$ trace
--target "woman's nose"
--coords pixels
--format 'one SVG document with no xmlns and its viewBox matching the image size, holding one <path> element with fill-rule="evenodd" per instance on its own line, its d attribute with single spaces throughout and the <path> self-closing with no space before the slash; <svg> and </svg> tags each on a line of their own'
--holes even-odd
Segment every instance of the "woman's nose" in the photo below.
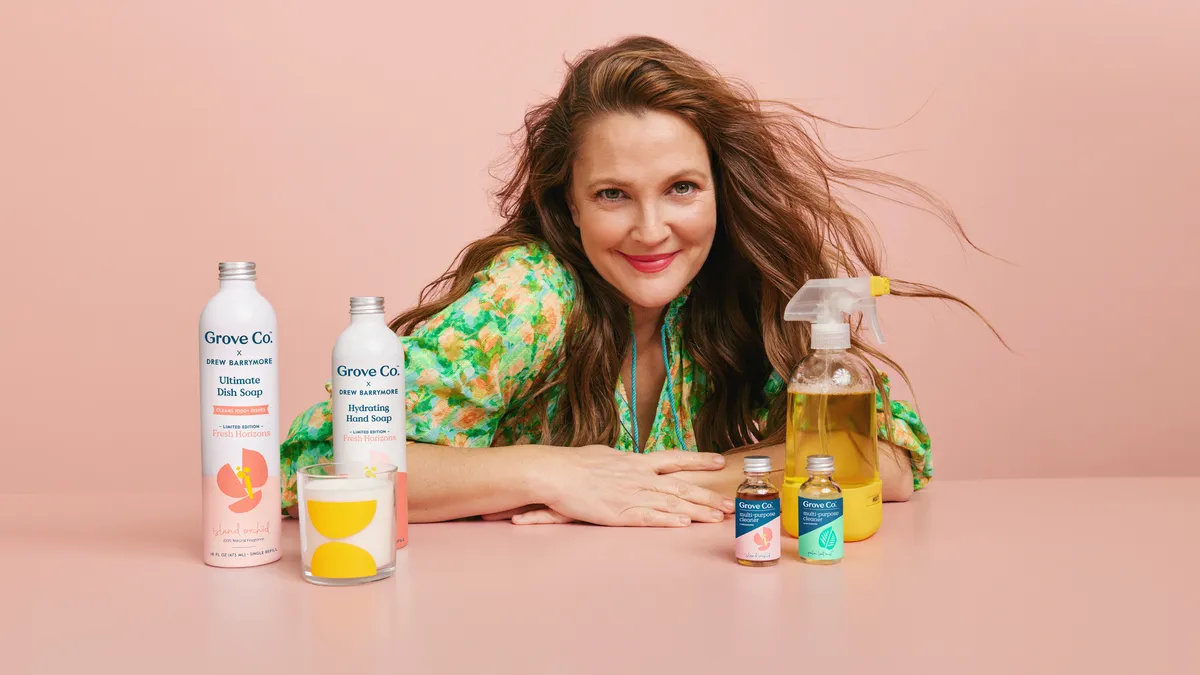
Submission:
<svg viewBox="0 0 1200 675">
<path fill-rule="evenodd" d="M 670 229 L 659 209 L 652 205 L 643 208 L 631 236 L 633 240 L 647 247 L 652 247 L 665 241 L 670 235 Z"/>
</svg>

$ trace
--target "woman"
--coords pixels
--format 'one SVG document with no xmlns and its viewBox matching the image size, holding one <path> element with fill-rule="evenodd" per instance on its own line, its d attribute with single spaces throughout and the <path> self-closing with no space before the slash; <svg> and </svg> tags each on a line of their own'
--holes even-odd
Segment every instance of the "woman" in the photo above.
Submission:
<svg viewBox="0 0 1200 675">
<path fill-rule="evenodd" d="M 765 453 L 782 469 L 787 380 L 807 349 L 807 325 L 782 321 L 786 301 L 810 278 L 882 273 L 865 225 L 831 195 L 830 186 L 863 181 L 928 195 L 905 181 L 836 163 L 804 131 L 801 123 L 815 119 L 790 106 L 775 113 L 692 57 L 657 39 L 636 36 L 586 54 L 571 66 L 559 96 L 529 111 L 513 174 L 499 192 L 505 226 L 465 248 L 457 265 L 423 291 L 418 306 L 391 321 L 406 347 L 410 519 L 419 523 L 479 516 L 525 524 L 582 521 L 607 525 L 674 526 L 723 520 L 741 476 L 741 455 Z M 905 500 L 933 475 L 926 430 L 909 404 L 889 400 L 886 377 L 879 376 L 880 466 L 886 500 Z M 327 399 L 297 417 L 283 446 L 284 504 L 294 516 L 296 467 L 330 457 L 330 405 Z M 930 287 L 893 281 L 894 294 L 953 298 Z M 902 373 L 896 365 L 856 338 L 855 345 Z M 940 210 L 961 235 L 953 215 Z"/>
</svg>

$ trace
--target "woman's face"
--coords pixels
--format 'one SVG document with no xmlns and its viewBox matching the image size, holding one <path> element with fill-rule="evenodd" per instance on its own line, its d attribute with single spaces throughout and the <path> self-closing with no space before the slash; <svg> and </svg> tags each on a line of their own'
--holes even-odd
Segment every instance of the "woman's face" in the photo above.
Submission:
<svg viewBox="0 0 1200 675">
<path fill-rule="evenodd" d="M 699 272 L 712 246 L 717 222 L 716 201 L 708 150 L 702 137 L 685 119 L 670 113 L 650 111 L 639 114 L 612 114 L 594 121 L 584 134 L 573 165 L 568 201 L 575 225 L 580 229 L 584 251 L 597 271 L 636 308 L 659 309 L 670 303 Z"/>
</svg>

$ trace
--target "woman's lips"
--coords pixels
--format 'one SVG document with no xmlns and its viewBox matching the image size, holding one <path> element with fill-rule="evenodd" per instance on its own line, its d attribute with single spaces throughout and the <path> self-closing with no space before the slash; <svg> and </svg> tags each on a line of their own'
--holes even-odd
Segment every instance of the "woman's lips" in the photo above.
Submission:
<svg viewBox="0 0 1200 675">
<path fill-rule="evenodd" d="M 640 272 L 649 274 L 663 271 L 671 264 L 679 252 L 677 251 L 671 253 L 652 255 L 631 255 L 618 251 L 634 269 Z"/>
</svg>

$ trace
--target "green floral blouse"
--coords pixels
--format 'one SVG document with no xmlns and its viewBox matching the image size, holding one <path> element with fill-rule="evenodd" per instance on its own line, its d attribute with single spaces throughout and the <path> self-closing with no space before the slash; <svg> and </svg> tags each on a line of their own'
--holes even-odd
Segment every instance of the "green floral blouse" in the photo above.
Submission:
<svg viewBox="0 0 1200 675">
<path fill-rule="evenodd" d="M 539 442 L 541 427 L 537 406 L 527 406 L 534 378 L 545 369 L 557 367 L 565 336 L 566 321 L 577 293 L 573 278 L 544 244 L 509 248 L 478 274 L 470 291 L 402 339 L 405 352 L 407 433 L 409 441 L 463 447 L 504 446 Z M 680 449 L 679 434 L 687 450 L 697 450 L 692 423 L 705 396 L 704 378 L 681 339 L 681 323 L 688 295 L 686 290 L 668 306 L 665 318 L 666 361 L 674 391 L 662 393 L 654 422 L 645 443 L 645 450 Z M 331 384 L 326 382 L 326 399 L 305 410 L 293 421 L 280 450 L 283 508 L 296 504 L 296 468 L 332 459 Z M 933 475 L 929 435 L 913 407 L 904 401 L 891 400 L 891 442 L 909 453 L 915 488 L 921 489 Z M 632 410 L 620 381 L 614 393 L 622 428 L 615 448 L 632 452 Z M 785 390 L 785 380 L 777 374 L 766 385 L 768 402 Z M 881 395 L 876 394 L 881 439 L 888 436 Z M 549 414 L 553 415 L 561 390 L 550 393 Z M 679 411 L 678 429 L 671 409 L 671 393 Z M 765 422 L 767 406 L 758 413 Z"/>
</svg>

